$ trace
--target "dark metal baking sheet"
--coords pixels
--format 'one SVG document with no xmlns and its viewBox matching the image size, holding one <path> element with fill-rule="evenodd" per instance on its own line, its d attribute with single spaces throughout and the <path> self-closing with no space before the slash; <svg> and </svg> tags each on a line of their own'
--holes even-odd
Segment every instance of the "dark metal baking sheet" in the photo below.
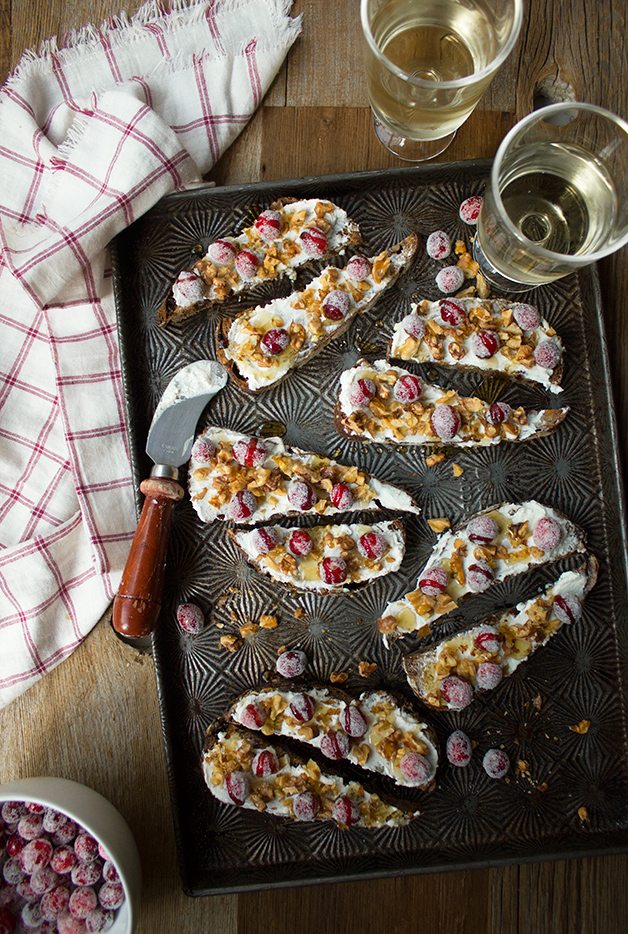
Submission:
<svg viewBox="0 0 628 934">
<path fill-rule="evenodd" d="M 628 760 L 627 729 L 628 639 L 626 529 L 600 296 L 594 267 L 528 294 L 566 343 L 565 391 L 559 401 L 572 407 L 569 418 L 556 434 L 530 442 L 459 452 L 429 470 L 417 448 L 403 453 L 341 439 L 334 431 L 332 414 L 337 376 L 360 355 L 382 356 L 394 322 L 407 313 L 413 294 L 436 299 L 435 265 L 421 247 L 415 263 L 379 305 L 284 383 L 254 398 L 231 384 L 211 403 L 202 420 L 253 434 L 274 421 L 286 426 L 286 442 L 356 463 L 407 489 L 424 507 L 424 517 L 408 520 L 408 553 L 400 571 L 353 595 L 300 597 L 277 588 L 248 565 L 220 524 L 201 526 L 188 500 L 176 508 L 162 615 L 153 643 L 177 843 L 185 891 L 198 895 L 280 885 L 382 876 L 621 850 L 628 844 Z M 368 686 L 391 685 L 410 696 L 400 665 L 400 653 L 414 645 L 404 641 L 385 651 L 373 623 L 387 602 L 413 583 L 435 539 L 424 518 L 445 515 L 454 522 L 496 502 L 534 497 L 559 509 L 583 526 L 602 568 L 582 621 L 560 634 L 494 693 L 461 712 L 428 716 L 443 741 L 453 728 L 463 728 L 478 745 L 469 769 L 442 768 L 436 793 L 421 797 L 422 816 L 406 828 L 343 832 L 327 824 L 297 824 L 219 804 L 206 790 L 199 765 L 204 730 L 238 693 L 262 680 L 281 645 L 299 646 L 308 653 L 314 675 L 326 681 L 334 670 L 350 673 L 344 688 L 356 692 Z M 482 192 L 490 163 L 469 162 L 224 188 L 203 188 L 167 197 L 117 239 L 113 253 L 113 269 L 136 485 L 149 469 L 143 446 L 156 402 L 170 378 L 182 365 L 213 355 L 217 314 L 202 315 L 165 330 L 156 325 L 155 311 L 176 273 L 216 237 L 237 231 L 278 196 L 333 197 L 359 222 L 370 253 L 416 230 L 423 235 L 440 228 L 468 240 L 469 229 L 458 220 L 458 205 L 468 195 Z M 478 596 L 438 631 L 453 631 L 468 619 L 527 597 L 554 575 L 546 568 Z M 543 390 L 427 367 L 429 377 L 487 397 L 532 404 L 548 402 Z M 234 655 L 219 647 L 219 637 L 265 612 L 275 612 L 281 621 L 278 630 L 260 630 Z M 483 751 L 502 744 L 514 762 L 525 761 L 529 775 L 513 770 L 508 781 L 492 782 L 480 767 Z M 209 625 L 194 638 L 179 632 L 174 612 L 181 601 L 196 601 L 209 613 Z M 356 673 L 358 660 L 377 661 L 377 671 L 366 680 Z M 568 729 L 585 718 L 592 722 L 585 736 Z M 266 287 L 265 299 L 287 291 L 286 284 Z M 452 476 L 453 459 L 465 469 L 461 479 Z M 241 307 L 235 300 L 224 308 L 229 314 Z"/>
</svg>

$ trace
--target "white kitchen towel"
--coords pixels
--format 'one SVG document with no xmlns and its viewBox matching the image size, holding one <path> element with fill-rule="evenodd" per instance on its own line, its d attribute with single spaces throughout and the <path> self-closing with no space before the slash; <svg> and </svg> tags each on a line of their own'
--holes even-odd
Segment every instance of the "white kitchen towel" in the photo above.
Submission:
<svg viewBox="0 0 628 934">
<path fill-rule="evenodd" d="M 60 41 L 47 40 L 37 54 L 27 52 L 0 92 L 0 464 L 0 706 L 5 705 L 70 654 L 104 613 L 116 590 L 136 523 L 112 289 L 106 247 L 113 237 L 169 191 L 181 190 L 207 172 L 250 119 L 300 31 L 300 18 L 288 16 L 292 0 L 178 0 L 166 14 L 158 2 L 147 3 L 131 18 L 121 14 L 100 27 L 87 26 Z"/>
</svg>

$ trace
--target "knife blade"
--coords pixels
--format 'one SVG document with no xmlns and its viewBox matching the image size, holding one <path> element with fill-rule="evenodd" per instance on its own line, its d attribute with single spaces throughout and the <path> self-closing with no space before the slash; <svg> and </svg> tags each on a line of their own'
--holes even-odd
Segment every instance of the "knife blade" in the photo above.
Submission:
<svg viewBox="0 0 628 934">
<path fill-rule="evenodd" d="M 206 405 L 227 383 L 227 371 L 214 360 L 201 360 L 188 365 L 176 373 L 161 397 L 152 420 L 145 449 L 154 464 L 149 478 L 141 482 L 140 489 L 145 497 L 141 515 L 113 605 L 112 628 L 119 634 L 133 639 L 148 636 L 154 627 L 160 611 L 168 543 L 174 505 L 183 498 L 184 491 L 178 482 L 178 468 L 189 459 L 198 420 Z"/>
</svg>

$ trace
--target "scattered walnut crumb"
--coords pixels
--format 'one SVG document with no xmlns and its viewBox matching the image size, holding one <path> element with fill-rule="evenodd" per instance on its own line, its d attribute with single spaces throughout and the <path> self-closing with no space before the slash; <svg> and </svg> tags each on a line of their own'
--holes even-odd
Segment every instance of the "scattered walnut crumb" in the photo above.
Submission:
<svg viewBox="0 0 628 934">
<path fill-rule="evenodd" d="M 587 808 L 584 806 L 580 806 L 577 812 L 580 819 L 583 822 L 589 821 L 589 818 Z"/>
<path fill-rule="evenodd" d="M 259 625 L 255 623 L 248 623 L 248 624 L 241 626 L 239 631 L 242 638 L 245 639 L 254 634 L 260 629 Z"/>
<path fill-rule="evenodd" d="M 219 622 L 215 624 L 217 629 L 224 629 L 225 625 L 224 623 L 220 622 Z"/>
<path fill-rule="evenodd" d="M 463 475 L 464 469 L 457 463 L 452 463 L 452 472 L 454 477 L 457 478 Z"/>
<path fill-rule="evenodd" d="M 220 637 L 220 645 L 230 652 L 236 652 L 242 647 L 242 639 L 232 634 L 228 634 Z"/>
<path fill-rule="evenodd" d="M 427 519 L 427 523 L 433 531 L 437 533 L 442 532 L 451 527 L 450 519 L 443 517 L 437 518 Z"/>
<path fill-rule="evenodd" d="M 330 676 L 330 681 L 335 684 L 338 683 L 344 683 L 348 678 L 348 673 L 344 672 L 337 672 L 333 671 Z"/>
<path fill-rule="evenodd" d="M 549 790 L 549 786 L 547 782 L 542 782 L 535 787 L 538 791 L 543 793 Z"/>
<path fill-rule="evenodd" d="M 305 613 L 304 609 L 300 607 L 296 608 L 293 615 L 297 619 L 301 619 L 304 617 Z"/>
<path fill-rule="evenodd" d="M 542 698 L 540 694 L 538 694 L 532 699 L 532 704 L 537 711 L 540 711 L 542 706 Z"/>
<path fill-rule="evenodd" d="M 454 252 L 458 255 L 468 252 L 467 244 L 462 240 L 457 240 L 455 243 Z"/>
<path fill-rule="evenodd" d="M 358 671 L 360 676 L 365 678 L 370 676 L 378 667 L 377 663 L 373 662 L 360 661 L 358 664 Z"/>
<path fill-rule="evenodd" d="M 591 722 L 584 719 L 577 724 L 573 725 L 569 725 L 569 730 L 573 732 L 577 733 L 581 735 L 586 734 L 590 728 Z"/>
<path fill-rule="evenodd" d="M 276 616 L 265 614 L 261 614 L 259 621 L 259 627 L 266 629 L 272 629 L 276 628 L 278 624 L 278 620 Z"/>
<path fill-rule="evenodd" d="M 518 774 L 525 777 L 529 777 L 530 775 L 529 766 L 526 760 L 518 759 L 516 769 Z"/>
<path fill-rule="evenodd" d="M 277 650 L 277 655 L 280 655 L 287 651 L 288 647 L 285 644 L 280 646 Z"/>
<path fill-rule="evenodd" d="M 436 453 L 426 457 L 426 467 L 430 468 L 440 463 L 445 460 L 445 453 Z"/>
</svg>

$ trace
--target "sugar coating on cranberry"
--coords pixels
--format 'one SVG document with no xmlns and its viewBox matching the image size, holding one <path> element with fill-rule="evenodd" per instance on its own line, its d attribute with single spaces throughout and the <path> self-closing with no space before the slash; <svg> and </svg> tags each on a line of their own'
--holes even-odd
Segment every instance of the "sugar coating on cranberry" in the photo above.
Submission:
<svg viewBox="0 0 628 934">
<path fill-rule="evenodd" d="M 205 289 L 203 279 L 194 271 L 185 270 L 179 274 L 173 287 L 173 296 L 177 302 L 193 303 L 202 301 L 205 297 Z"/>
<path fill-rule="evenodd" d="M 294 718 L 301 723 L 305 723 L 312 719 L 315 707 L 313 699 L 307 694 L 299 693 L 293 695 L 290 704 L 290 710 Z"/>
<path fill-rule="evenodd" d="M 400 377 L 395 383 L 393 389 L 393 396 L 397 401 L 408 404 L 418 400 L 422 391 L 422 384 L 420 379 L 416 376 L 408 374 Z"/>
<path fill-rule="evenodd" d="M 12 857 L 7 860 L 2 867 L 2 872 L 4 880 L 8 885 L 16 886 L 19 882 L 25 878 L 25 874 L 19 862 L 19 857 Z"/>
<path fill-rule="evenodd" d="M 561 528 L 557 521 L 550 517 L 542 517 L 536 524 L 533 534 L 533 541 L 536 546 L 546 552 L 555 548 L 560 542 L 562 535 Z"/>
<path fill-rule="evenodd" d="M 399 766 L 401 772 L 405 779 L 413 784 L 421 785 L 427 782 L 431 775 L 432 770 L 428 759 L 424 756 L 412 750 L 406 753 L 400 761 Z"/>
<path fill-rule="evenodd" d="M 514 303 L 511 307 L 512 314 L 515 322 L 523 331 L 531 331 L 539 327 L 541 320 L 538 310 L 532 305 L 525 303 Z"/>
<path fill-rule="evenodd" d="M 457 767 L 464 767 L 468 766 L 471 760 L 472 752 L 472 747 L 469 737 L 461 730 L 455 730 L 448 738 L 446 742 L 446 753 L 449 763 Z"/>
<path fill-rule="evenodd" d="M 362 556 L 371 559 L 377 559 L 382 556 L 386 548 L 386 541 L 380 534 L 374 531 L 364 533 L 358 540 L 357 545 L 358 550 Z"/>
<path fill-rule="evenodd" d="M 295 479 L 290 481 L 287 491 L 287 496 L 288 500 L 293 507 L 301 511 L 306 511 L 312 508 L 316 500 L 316 495 L 313 489 L 307 482 Z"/>
<path fill-rule="evenodd" d="M 237 251 L 233 244 L 227 240 L 223 239 L 219 239 L 211 244 L 208 249 L 208 254 L 213 263 L 224 266 L 232 264 L 236 256 Z"/>
<path fill-rule="evenodd" d="M 438 305 L 439 315 L 444 325 L 454 328 L 461 326 L 467 318 L 464 306 L 458 301 L 451 299 L 444 299 L 439 301 Z"/>
<path fill-rule="evenodd" d="M 342 583 L 346 580 L 348 572 L 347 565 L 344 559 L 340 557 L 331 557 L 327 556 L 318 565 L 319 576 L 324 583 L 330 585 L 337 585 Z"/>
<path fill-rule="evenodd" d="M 312 550 L 313 544 L 312 538 L 306 530 L 295 530 L 290 535 L 288 539 L 288 548 L 291 553 L 296 556 L 305 556 Z"/>
<path fill-rule="evenodd" d="M 457 266 L 448 266 L 441 269 L 435 277 L 436 285 L 441 292 L 448 294 L 455 292 L 463 285 L 464 279 L 464 274 L 461 268 Z"/>
<path fill-rule="evenodd" d="M 239 276 L 244 280 L 249 280 L 255 278 L 259 265 L 259 261 L 257 257 L 252 251 L 246 250 L 241 250 L 235 258 L 235 268 Z"/>
<path fill-rule="evenodd" d="M 477 516 L 469 521 L 467 528 L 467 533 L 471 542 L 482 544 L 490 544 L 495 539 L 499 532 L 499 528 L 495 520 L 489 516 Z"/>
<path fill-rule="evenodd" d="M 460 416 L 457 410 L 451 406 L 445 403 L 439 403 L 435 407 L 431 415 L 430 420 L 432 428 L 441 441 L 449 441 L 453 439 L 459 430 L 461 421 Z"/>
<path fill-rule="evenodd" d="M 15 888 L 19 896 L 29 901 L 33 901 L 37 899 L 37 895 L 32 888 L 30 884 L 30 876 L 24 876 L 17 884 Z"/>
<path fill-rule="evenodd" d="M 339 720 L 343 730 L 350 736 L 354 738 L 362 737 L 365 733 L 367 729 L 367 723 L 365 718 L 360 709 L 355 704 L 348 704 L 341 712 Z"/>
<path fill-rule="evenodd" d="M 487 775 L 492 779 L 501 779 L 506 775 L 510 767 L 510 762 L 506 753 L 502 750 L 493 748 L 488 750 L 485 754 L 482 761 L 483 767 Z"/>
<path fill-rule="evenodd" d="M 496 426 L 510 419 L 512 413 L 512 409 L 510 405 L 504 402 L 495 402 L 489 406 L 486 417 L 490 424 Z"/>
<path fill-rule="evenodd" d="M 20 915 L 21 921 L 24 927 L 28 930 L 40 930 L 41 923 L 43 919 L 40 903 L 37 901 L 25 904 L 22 908 Z"/>
<path fill-rule="evenodd" d="M 426 328 L 425 319 L 417 314 L 411 313 L 402 319 L 401 324 L 402 329 L 416 340 L 420 341 L 424 336 Z"/>
<path fill-rule="evenodd" d="M 20 864 L 25 873 L 30 875 L 37 869 L 47 866 L 53 854 L 53 847 L 49 840 L 42 838 L 29 841 L 19 855 Z"/>
<path fill-rule="evenodd" d="M 432 259 L 441 260 L 447 258 L 451 252 L 451 240 L 448 234 L 444 231 L 440 230 L 436 230 L 429 234 L 426 243 L 426 249 L 428 254 Z"/>
<path fill-rule="evenodd" d="M 267 456 L 267 450 L 264 444 L 257 438 L 250 438 L 236 441 L 232 449 L 233 456 L 237 463 L 244 467 L 255 468 L 260 467 L 264 462 Z"/>
<path fill-rule="evenodd" d="M 86 833 L 82 832 L 77 835 L 74 844 L 74 850 L 79 860 L 83 862 L 88 862 L 95 859 L 98 855 L 98 842 L 94 837 Z"/>
<path fill-rule="evenodd" d="M 342 510 L 349 509 L 352 505 L 354 500 L 353 495 L 348 485 L 340 482 L 333 485 L 330 495 L 331 501 L 336 508 Z"/>
<path fill-rule="evenodd" d="M 255 730 L 260 729 L 267 719 L 267 715 L 265 709 L 258 703 L 252 702 L 245 706 L 240 715 L 239 719 L 242 725 L 250 729 Z"/>
<path fill-rule="evenodd" d="M 477 593 L 482 592 L 488 588 L 494 579 L 494 572 L 492 567 L 485 560 L 479 560 L 468 566 L 466 573 L 466 580 L 470 590 Z"/>
<path fill-rule="evenodd" d="M 260 528 L 255 530 L 251 534 L 251 544 L 254 550 L 257 555 L 266 555 L 276 547 L 278 543 L 277 532 L 271 528 Z"/>
<path fill-rule="evenodd" d="M 55 833 L 67 818 L 64 814 L 52 808 L 48 808 L 43 815 L 43 829 L 49 833 Z"/>
<path fill-rule="evenodd" d="M 330 730 L 322 736 L 320 743 L 320 749 L 322 753 L 330 759 L 337 760 L 346 757 L 350 749 L 351 744 L 348 736 L 344 733 Z"/>
<path fill-rule="evenodd" d="M 295 796 L 292 800 L 293 812 L 296 819 L 302 821 L 311 821 L 315 819 L 321 808 L 321 802 L 319 796 L 311 792 L 304 792 Z"/>
<path fill-rule="evenodd" d="M 289 679 L 297 677 L 304 673 L 307 667 L 307 657 L 304 652 L 297 650 L 289 650 L 278 656 L 276 663 L 276 670 L 281 676 Z"/>
<path fill-rule="evenodd" d="M 355 281 L 363 281 L 371 275 L 372 269 L 370 260 L 361 255 L 356 255 L 350 259 L 345 269 L 347 276 Z"/>
<path fill-rule="evenodd" d="M 70 889 L 65 885 L 59 885 L 42 896 L 41 902 L 42 914 L 45 919 L 50 920 L 54 920 L 59 915 L 63 913 L 67 908 L 70 896 Z"/>
<path fill-rule="evenodd" d="M 228 795 L 231 801 L 238 806 L 242 806 L 247 798 L 249 793 L 249 778 L 247 774 L 243 772 L 236 771 L 227 774 L 225 777 L 225 787 Z M 102 907 L 109 909 L 113 908 L 113 905 L 105 903 L 100 896 L 103 886 L 100 891 L 99 898 Z M 116 885 L 116 883 L 105 883 L 105 885 Z"/>
<path fill-rule="evenodd" d="M 66 844 L 74 839 L 78 832 L 78 825 L 69 818 L 58 827 L 54 835 L 53 841 L 56 845 L 61 844 Z"/>
<path fill-rule="evenodd" d="M 105 860 L 105 861 L 102 867 L 102 874 L 105 881 L 119 881 L 119 876 L 115 866 L 111 860 Z"/>
<path fill-rule="evenodd" d="M 31 887 L 37 895 L 41 895 L 53 889 L 60 881 L 58 874 L 54 871 L 50 865 L 48 865 L 34 871 L 31 876 L 30 881 Z M 98 865 L 96 863 L 84 865 Z"/>
<path fill-rule="evenodd" d="M 347 827 L 352 826 L 358 822 L 360 817 L 360 813 L 358 805 L 347 795 L 342 795 L 335 800 L 332 810 L 333 819 L 342 826 Z"/>
<path fill-rule="evenodd" d="M 98 847 L 98 851 L 99 855 L 102 859 L 106 861 L 110 861 L 112 859 L 111 858 L 105 849 L 99 841 Z"/>
<path fill-rule="evenodd" d="M 322 308 L 324 316 L 329 320 L 338 321 L 343 319 L 347 313 L 350 301 L 348 293 L 343 290 L 337 289 L 327 294 L 322 302 Z"/>
<path fill-rule="evenodd" d="M 27 811 L 34 813 L 43 815 L 46 809 L 46 807 L 40 803 L 36 802 L 26 802 L 25 805 Z"/>
<path fill-rule="evenodd" d="M 470 345 L 473 352 L 479 359 L 487 359 L 491 357 L 498 351 L 500 346 L 498 337 L 493 331 L 485 330 L 481 330 L 471 335 Z"/>
<path fill-rule="evenodd" d="M 19 819 L 17 827 L 18 832 L 22 838 L 29 841 L 40 837 L 43 831 L 43 817 L 39 814 L 27 813 Z"/>
<path fill-rule="evenodd" d="M 457 710 L 463 709 L 469 705 L 473 698 L 474 691 L 472 685 L 455 675 L 450 675 L 444 679 L 441 685 L 441 694 L 451 708 Z"/>
<path fill-rule="evenodd" d="M 418 583 L 420 589 L 426 596 L 435 597 L 445 592 L 449 583 L 449 574 L 442 566 L 432 566 L 425 571 L 421 576 Z"/>
<path fill-rule="evenodd" d="M 71 878 L 73 883 L 78 886 L 91 886 L 97 883 L 101 876 L 101 865 L 99 860 L 92 860 L 91 862 L 79 863 L 72 868 L 71 873 Z"/>
<path fill-rule="evenodd" d="M 99 934 L 99 932 L 104 932 L 108 930 L 112 927 L 114 920 L 114 915 L 111 911 L 107 911 L 98 905 L 85 919 L 85 929 L 88 934 Z"/>
<path fill-rule="evenodd" d="M 84 920 L 87 916 L 96 906 L 98 902 L 95 890 L 89 886 L 79 886 L 71 893 L 68 907 L 71 914 L 76 918 Z"/>
<path fill-rule="evenodd" d="M 285 328 L 271 328 L 264 334 L 260 340 L 260 347 L 267 355 L 274 356 L 278 355 L 286 350 L 290 342 L 290 336 L 288 332 Z"/>
<path fill-rule="evenodd" d="M 64 913 L 57 918 L 57 927 L 59 934 L 84 934 L 85 930 L 85 922 L 81 919 L 74 917 L 69 911 Z"/>
<path fill-rule="evenodd" d="M 73 849 L 69 846 L 64 844 L 56 848 L 51 858 L 50 865 L 55 872 L 61 874 L 69 873 L 77 861 L 77 857 Z"/>
<path fill-rule="evenodd" d="M 124 890 L 122 884 L 118 882 L 106 882 L 101 887 L 98 894 L 98 900 L 101 906 L 105 909 L 114 911 L 120 907 L 124 901 Z M 230 773 L 233 775 L 239 773 Z"/>
<path fill-rule="evenodd" d="M 561 623 L 568 624 L 572 624 L 578 621 L 582 615 L 582 604 L 579 598 L 572 594 L 565 594 L 563 595 L 557 595 L 554 597 L 552 610 L 554 615 Z"/>
<path fill-rule="evenodd" d="M 261 239 L 266 242 L 271 242 L 281 234 L 281 215 L 278 211 L 272 210 L 266 210 L 259 215 L 255 222 L 254 226 Z"/>
<path fill-rule="evenodd" d="M 481 631 L 474 636 L 474 645 L 480 650 L 492 654 L 497 654 L 500 650 L 501 645 L 503 641 L 503 637 L 499 632 L 488 629 Z"/>
<path fill-rule="evenodd" d="M 305 229 L 301 232 L 300 237 L 305 254 L 314 259 L 321 259 L 327 252 L 328 248 L 327 237 L 322 231 L 315 227 L 310 227 Z"/>
<path fill-rule="evenodd" d="M 8 825 L 16 824 L 26 811 L 25 807 L 22 802 L 12 801 L 3 802 L 1 813 L 2 818 Z"/>
<path fill-rule="evenodd" d="M 480 196 L 470 196 L 461 203 L 459 209 L 459 216 L 464 223 L 471 225 L 476 225 L 478 220 L 479 215 L 482 205 L 484 199 Z"/>
<path fill-rule="evenodd" d="M 250 517 L 257 510 L 257 501 L 255 496 L 249 490 L 243 490 L 235 493 L 232 498 L 227 509 L 227 517 L 233 521 L 242 521 Z"/>
<path fill-rule="evenodd" d="M 277 772 L 279 768 L 279 763 L 276 754 L 271 750 L 260 750 L 254 756 L 251 767 L 253 774 L 259 777 L 267 777 Z"/>
<path fill-rule="evenodd" d="M 480 664 L 476 672 L 476 688 L 487 691 L 495 689 L 503 678 L 503 674 L 501 666 L 496 663 L 487 661 Z"/>
<path fill-rule="evenodd" d="M 375 395 L 377 390 L 374 381 L 368 378 L 359 378 L 352 383 L 349 389 L 349 399 L 352 405 L 363 407 L 368 405 Z"/>
<path fill-rule="evenodd" d="M 545 369 L 552 370 L 556 367 L 560 360 L 561 356 L 561 352 L 557 343 L 552 340 L 543 340 L 536 347 L 534 353 L 534 358 L 537 364 Z"/>
<path fill-rule="evenodd" d="M 195 604 L 191 603 L 184 603 L 177 606 L 176 616 L 179 627 L 185 632 L 192 634 L 197 634 L 202 631 L 204 624 L 204 614 L 201 608 Z"/>
</svg>

